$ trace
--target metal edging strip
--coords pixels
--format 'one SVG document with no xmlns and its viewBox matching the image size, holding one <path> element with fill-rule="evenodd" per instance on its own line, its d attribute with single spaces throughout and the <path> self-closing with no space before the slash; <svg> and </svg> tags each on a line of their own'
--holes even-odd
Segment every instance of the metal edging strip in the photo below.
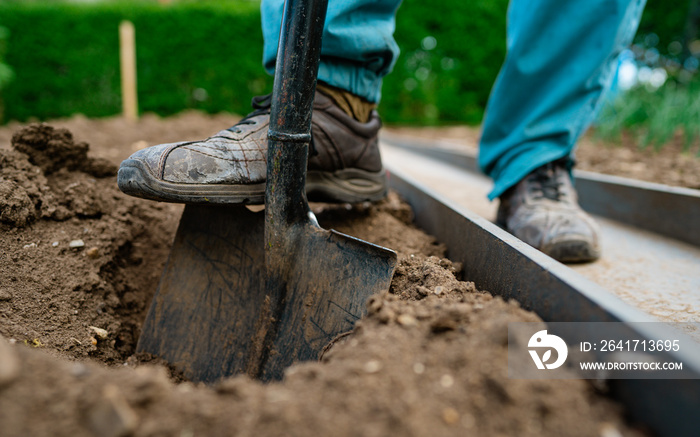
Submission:
<svg viewBox="0 0 700 437">
<path fill-rule="evenodd" d="M 575 182 L 581 207 L 590 213 L 663 235 L 700 247 L 700 190 L 670 186 L 584 171 L 574 170 Z M 421 154 L 475 173 L 479 172 L 476 153 L 463 150 L 456 150 L 441 146 L 426 146 L 427 141 L 407 140 L 395 136 L 382 134 L 382 142 Z"/>
<path fill-rule="evenodd" d="M 653 331 L 642 328 L 637 324 L 630 326 L 626 322 L 655 321 L 567 267 L 524 243 L 493 224 L 464 208 L 454 205 L 429 189 L 412 180 L 398 169 L 389 166 L 390 184 L 412 207 L 417 225 L 447 245 L 449 259 L 462 263 L 465 277 L 474 282 L 479 289 L 486 290 L 505 299 L 516 299 L 522 307 L 533 311 L 546 321 L 557 322 L 622 322 L 627 324 L 629 338 L 653 338 L 653 333 L 661 331 L 658 324 L 653 324 Z M 695 436 L 700 426 L 700 348 L 696 347 L 691 350 L 667 353 L 672 360 L 684 363 L 684 372 L 694 379 L 662 380 L 622 379 L 609 381 L 614 396 L 626 405 L 633 418 L 649 425 L 661 436 Z M 695 344 L 692 340 L 684 339 L 686 344 Z"/>
</svg>

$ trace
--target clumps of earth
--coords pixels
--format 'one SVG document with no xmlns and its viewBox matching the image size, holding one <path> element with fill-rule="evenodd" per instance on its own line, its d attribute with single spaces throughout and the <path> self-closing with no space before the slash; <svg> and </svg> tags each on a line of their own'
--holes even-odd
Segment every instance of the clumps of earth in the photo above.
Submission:
<svg viewBox="0 0 700 437">
<path fill-rule="evenodd" d="M 0 150 L 0 244 L 3 248 L 0 256 L 0 334 L 43 349 L 49 349 L 73 359 L 91 357 L 110 363 L 120 362 L 133 353 L 143 312 L 157 284 L 160 266 L 165 261 L 177 221 L 178 206 L 141 202 L 124 195 L 116 188 L 116 167 L 113 163 L 88 157 L 88 145 L 74 141 L 69 131 L 45 125 L 32 125 L 13 135 L 13 150 Z M 141 288 L 148 294 L 140 295 Z M 111 333 L 105 338 L 104 330 Z"/>
<path fill-rule="evenodd" d="M 582 380 L 520 380 L 508 378 L 508 322 L 541 322 L 537 316 L 475 287 L 446 256 L 445 247 L 412 225 L 410 208 L 394 193 L 378 204 L 344 205 L 312 204 L 320 224 L 396 250 L 400 259 L 389 293 L 369 299 L 366 314 L 348 335 L 330 346 L 319 362 L 300 363 L 288 368 L 282 381 L 264 385 L 245 376 L 228 377 L 210 386 L 188 382 L 156 357 L 135 354 L 136 342 L 171 243 L 182 207 L 130 198 L 117 190 L 113 164 L 88 157 L 88 145 L 75 142 L 69 132 L 34 124 L 13 136 L 13 150 L 0 150 L 0 246 L 0 423 L 2 436 L 80 436 L 313 435 L 362 436 L 412 435 L 629 436 L 644 435 L 644 430 L 626 421 L 623 408 Z"/>
<path fill-rule="evenodd" d="M 0 151 L 0 203 L 2 207 L 0 214 L 0 223 L 12 227 L 25 227 L 41 217 L 62 221 L 75 216 L 84 217 L 98 217 L 111 207 L 110 200 L 101 198 L 95 190 L 95 184 L 80 175 L 86 175 L 99 180 L 116 175 L 116 165 L 101 159 L 87 158 L 88 144 L 83 142 L 76 143 L 69 131 L 42 124 L 29 126 L 12 137 L 13 151 Z"/>
</svg>

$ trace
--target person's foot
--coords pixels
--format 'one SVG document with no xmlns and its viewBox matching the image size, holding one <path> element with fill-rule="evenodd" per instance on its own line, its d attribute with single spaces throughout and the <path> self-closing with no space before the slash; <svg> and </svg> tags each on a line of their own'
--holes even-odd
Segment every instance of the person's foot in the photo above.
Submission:
<svg viewBox="0 0 700 437">
<path fill-rule="evenodd" d="M 254 111 L 234 126 L 202 141 L 184 142 L 153 146 L 136 152 L 121 164 L 118 175 L 118 187 L 126 194 L 159 201 L 195 204 L 264 204 L 267 158 L 267 137 L 270 109 L 270 96 L 253 98 Z M 384 198 L 387 192 L 387 183 L 378 148 L 378 133 L 381 123 L 375 110 L 367 123 L 362 123 L 349 116 L 324 94 L 317 91 L 313 108 L 312 123 L 312 142 L 310 146 L 306 187 L 309 200 L 339 202 L 375 201 Z"/>
<path fill-rule="evenodd" d="M 578 204 L 577 195 L 572 183 L 564 161 L 560 160 L 545 165 L 535 170 L 501 196 L 497 220 L 498 224 L 517 237 L 548 255 L 562 262 L 581 262 L 592 261 L 600 257 L 599 235 L 598 226 L 590 216 L 582 210 Z"/>
</svg>

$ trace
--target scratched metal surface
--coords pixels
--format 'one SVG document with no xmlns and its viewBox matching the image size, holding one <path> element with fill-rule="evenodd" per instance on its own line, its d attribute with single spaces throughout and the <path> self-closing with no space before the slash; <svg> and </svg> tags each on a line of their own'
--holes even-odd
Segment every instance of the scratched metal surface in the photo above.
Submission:
<svg viewBox="0 0 700 437">
<path fill-rule="evenodd" d="M 608 219 L 596 217 L 602 229 L 603 256 L 598 262 L 568 266 L 631 305 L 662 321 L 683 322 L 700 320 L 700 248 Z M 486 196 L 491 186 L 490 179 L 479 173 L 463 170 L 470 167 L 469 162 L 459 156 L 452 160 L 458 165 L 447 164 L 441 160 L 383 143 L 382 148 L 383 160 L 389 169 L 396 168 L 456 203 L 491 221 L 495 219 L 497 202 L 489 202 Z M 685 332 L 699 342 L 700 332 Z"/>
</svg>

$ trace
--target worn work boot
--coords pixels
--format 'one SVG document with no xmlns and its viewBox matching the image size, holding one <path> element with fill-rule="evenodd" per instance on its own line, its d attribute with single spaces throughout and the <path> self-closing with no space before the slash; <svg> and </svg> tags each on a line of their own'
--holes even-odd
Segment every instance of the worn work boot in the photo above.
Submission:
<svg viewBox="0 0 700 437">
<path fill-rule="evenodd" d="M 264 204 L 267 158 L 267 140 L 271 95 L 253 98 L 254 111 L 234 126 L 202 141 L 183 142 L 153 146 L 136 152 L 121 164 L 118 175 L 118 186 L 125 194 L 159 201 L 194 204 Z M 349 116 L 324 94 L 316 92 L 312 118 L 312 141 L 310 145 L 306 187 L 309 200 L 339 202 L 377 201 L 386 196 L 387 183 L 378 148 L 378 133 L 381 123 L 376 111 L 372 111 L 368 122 L 362 123 Z"/>
<path fill-rule="evenodd" d="M 580 208 L 565 161 L 559 160 L 545 165 L 535 170 L 500 197 L 500 204 L 498 212 L 497 223 L 511 233 L 525 242 L 561 262 L 581 262 L 592 261 L 600 257 L 599 234 L 598 226 L 591 217 Z"/>
</svg>

